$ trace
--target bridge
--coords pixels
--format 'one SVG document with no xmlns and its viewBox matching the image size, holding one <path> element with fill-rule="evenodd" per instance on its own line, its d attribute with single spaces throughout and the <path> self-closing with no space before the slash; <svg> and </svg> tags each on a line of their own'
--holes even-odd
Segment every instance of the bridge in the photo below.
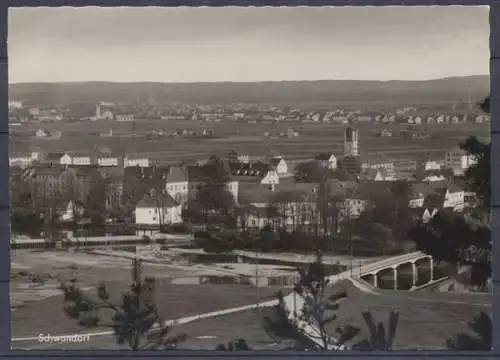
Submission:
<svg viewBox="0 0 500 360">
<path fill-rule="evenodd" d="M 353 269 L 352 277 L 360 278 L 367 281 L 376 288 L 378 288 L 380 275 L 388 270 L 392 272 L 393 276 L 393 290 L 400 290 L 398 280 L 399 271 L 407 265 L 411 265 L 412 281 L 412 285 L 410 290 L 414 290 L 422 286 L 425 286 L 441 280 L 443 278 L 435 279 L 434 262 L 433 257 L 418 251 L 393 257 L 359 267 L 357 271 Z M 426 280 L 419 277 L 419 263 L 423 263 L 424 261 L 428 261 L 429 276 Z"/>
<path fill-rule="evenodd" d="M 434 262 L 431 256 L 420 252 L 413 252 L 406 254 L 400 255 L 363 265 L 356 269 L 352 268 L 339 274 L 327 276 L 331 285 L 343 280 L 349 280 L 359 289 L 364 292 L 370 292 L 375 293 L 371 288 L 376 288 L 378 284 L 378 279 L 381 273 L 387 270 L 392 271 L 394 282 L 394 290 L 398 290 L 398 269 L 407 264 L 411 264 L 413 283 L 411 290 L 417 289 L 418 271 L 418 262 L 425 260 L 429 260 L 430 274 L 428 281 L 425 285 L 439 281 L 446 278 L 434 279 Z M 304 305 L 304 298 L 294 292 L 284 297 L 284 302 L 289 314 L 289 318 L 314 343 L 320 346 L 324 345 L 318 328 L 301 319 L 302 310 Z M 344 350 L 343 345 L 338 343 L 335 339 L 329 339 L 328 350 Z M 365 280 L 366 278 L 371 279 L 371 283 Z"/>
</svg>

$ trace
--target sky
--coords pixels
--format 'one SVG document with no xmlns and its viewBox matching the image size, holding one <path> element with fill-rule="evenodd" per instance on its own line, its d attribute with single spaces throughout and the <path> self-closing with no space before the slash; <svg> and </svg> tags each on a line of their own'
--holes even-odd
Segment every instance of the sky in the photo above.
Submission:
<svg viewBox="0 0 500 360">
<path fill-rule="evenodd" d="M 157 8 L 100 8 L 96 7 L 78 8 L 9 8 L 8 54 L 9 58 L 9 82 L 115 81 L 120 82 L 150 81 L 165 82 L 267 81 L 348 79 L 359 80 L 425 80 L 445 77 L 489 74 L 489 7 L 455 6 L 423 7 L 285 7 Z"/>
</svg>

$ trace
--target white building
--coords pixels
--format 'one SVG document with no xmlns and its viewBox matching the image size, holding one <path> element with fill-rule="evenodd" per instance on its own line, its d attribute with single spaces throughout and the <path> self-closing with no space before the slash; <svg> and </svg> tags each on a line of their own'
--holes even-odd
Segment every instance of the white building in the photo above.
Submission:
<svg viewBox="0 0 500 360">
<path fill-rule="evenodd" d="M 16 166 L 25 167 L 31 165 L 32 163 L 35 159 L 33 158 L 31 153 L 27 152 L 26 153 L 22 152 L 10 152 L 9 155 L 9 166 Z"/>
<path fill-rule="evenodd" d="M 445 153 L 445 167 L 453 169 L 454 173 L 458 175 L 463 174 L 467 169 L 473 165 L 477 164 L 477 160 L 474 156 L 467 153 L 466 151 L 459 148 L 455 148 Z"/>
<path fill-rule="evenodd" d="M 118 122 L 133 122 L 135 119 L 134 115 L 123 115 L 119 114 L 121 115 L 115 115 L 115 120 Z"/>
<path fill-rule="evenodd" d="M 463 209 L 465 202 L 465 190 L 461 189 L 456 186 L 451 186 L 446 189 L 446 190 L 444 202 L 443 207 L 446 208 L 451 208 L 455 210 L 456 211 L 460 211 Z"/>
<path fill-rule="evenodd" d="M 279 176 L 283 176 L 288 174 L 288 166 L 286 162 L 283 157 L 279 156 L 278 156 L 271 158 L 271 165 L 276 171 L 278 175 Z"/>
<path fill-rule="evenodd" d="M 168 193 L 153 194 L 155 192 L 146 194 L 142 200 L 137 205 L 135 209 L 135 223 L 138 225 L 162 225 L 182 223 L 182 210 L 181 205 L 174 200 Z"/>
<path fill-rule="evenodd" d="M 125 157 L 124 160 L 124 167 L 149 167 L 150 165 L 150 159 L 148 158 L 129 158 Z"/>
<path fill-rule="evenodd" d="M 324 153 L 319 155 L 318 155 L 314 158 L 317 164 L 323 168 L 332 169 L 332 170 L 337 168 L 337 160 L 336 156 L 332 153 Z"/>
<path fill-rule="evenodd" d="M 97 158 L 97 165 L 100 166 L 105 167 L 118 166 L 119 164 L 119 160 L 117 156 L 103 155 L 99 155 Z"/>
<path fill-rule="evenodd" d="M 9 110 L 18 110 L 23 108 L 23 105 L 21 101 L 17 101 L 9 100 L 8 102 L 8 106 Z"/>
<path fill-rule="evenodd" d="M 171 166 L 168 171 L 166 175 L 165 187 L 168 194 L 181 205 L 185 205 L 187 203 L 189 192 L 189 188 L 188 177 L 186 171 L 182 168 L 178 166 Z"/>
</svg>

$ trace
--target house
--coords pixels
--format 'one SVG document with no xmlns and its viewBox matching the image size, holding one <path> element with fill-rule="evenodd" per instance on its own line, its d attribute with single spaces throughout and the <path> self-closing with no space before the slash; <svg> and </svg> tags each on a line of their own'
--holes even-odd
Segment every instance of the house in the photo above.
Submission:
<svg viewBox="0 0 500 360">
<path fill-rule="evenodd" d="M 278 176 L 284 176 L 288 174 L 288 167 L 286 162 L 283 157 L 279 156 L 276 156 L 271 158 L 269 162 L 272 169 L 276 170 Z"/>
<path fill-rule="evenodd" d="M 149 167 L 150 165 L 150 159 L 148 158 L 139 158 L 141 157 L 135 158 L 131 158 L 125 157 L 124 160 L 124 167 Z"/>
<path fill-rule="evenodd" d="M 455 148 L 450 150 L 445 153 L 445 166 L 453 170 L 456 175 L 460 175 L 464 173 L 468 168 L 477 163 L 477 159 L 472 155 L 468 154 L 465 150 L 459 148 Z"/>
<path fill-rule="evenodd" d="M 32 186 L 42 193 L 50 193 L 59 189 L 61 184 L 63 180 L 63 175 L 66 169 L 67 168 L 56 165 L 51 166 L 39 166 L 29 167 L 25 169 L 21 177 L 26 181 L 32 184 Z"/>
<path fill-rule="evenodd" d="M 59 159 L 59 163 L 62 165 L 71 165 L 72 163 L 72 156 L 67 153 L 66 153 Z"/>
<path fill-rule="evenodd" d="M 10 151 L 9 154 L 9 166 L 14 166 L 25 167 L 31 165 L 34 160 L 31 153 L 29 152 L 18 152 Z"/>
<path fill-rule="evenodd" d="M 118 122 L 133 122 L 135 119 L 134 115 L 130 114 L 126 115 L 122 114 L 118 114 L 114 116 L 114 119 Z"/>
<path fill-rule="evenodd" d="M 207 178 L 207 165 L 195 165 L 191 166 L 187 166 L 185 171 L 187 172 L 188 178 L 188 197 L 191 198 L 195 196 L 198 189 L 205 181 Z M 238 203 L 238 197 L 239 181 L 237 177 L 232 176 L 231 172 L 229 168 L 230 164 L 224 163 L 226 173 L 229 174 L 229 178 L 226 183 L 226 189 L 233 197 L 235 202 Z"/>
<path fill-rule="evenodd" d="M 242 183 L 239 189 L 240 209 L 239 208 L 237 223 L 244 229 L 260 229 L 267 225 L 277 228 L 285 228 L 288 230 L 293 230 L 299 227 L 306 228 L 310 225 L 318 223 L 316 207 L 317 191 L 320 184 L 304 183 L 300 183 L 280 184 L 276 187 L 272 187 L 261 184 L 253 183 Z"/>
<path fill-rule="evenodd" d="M 387 129 L 383 129 L 380 133 L 380 136 L 383 137 L 391 137 L 393 136 L 393 132 L 391 130 Z"/>
<path fill-rule="evenodd" d="M 120 161 L 119 157 L 111 154 L 98 154 L 96 157 L 98 167 L 99 166 L 105 167 L 110 166 L 119 166 Z"/>
<path fill-rule="evenodd" d="M 99 168 L 96 168 L 104 182 L 105 186 L 105 202 L 107 210 L 115 210 L 120 208 L 122 204 L 123 197 L 124 191 L 124 186 L 125 170 L 119 167 L 103 167 Z"/>
<path fill-rule="evenodd" d="M 361 176 L 364 180 L 377 181 L 384 181 L 388 180 L 388 178 L 387 173 L 385 169 L 366 169 L 361 175 Z"/>
<path fill-rule="evenodd" d="M 334 153 L 324 153 L 317 155 L 314 159 L 318 165 L 324 168 L 329 169 L 336 169 L 337 167 L 337 159 Z"/>
<path fill-rule="evenodd" d="M 178 166 L 172 166 L 168 168 L 168 171 L 164 174 L 165 180 L 165 188 L 168 194 L 178 203 L 182 205 L 186 205 L 188 200 L 189 188 L 188 175 L 185 168 Z"/>
<path fill-rule="evenodd" d="M 48 153 L 42 158 L 40 162 L 43 164 L 48 165 L 63 165 L 64 161 L 66 161 L 67 163 L 68 158 L 63 158 L 66 155 L 65 153 L 61 153 L 51 152 L 53 153 Z M 63 159 L 63 164 L 61 162 L 62 158 Z"/>
<path fill-rule="evenodd" d="M 444 198 L 443 208 L 450 208 L 454 211 L 462 211 L 464 207 L 465 201 L 465 191 L 456 185 L 450 184 L 446 189 L 445 193 Z"/>
<path fill-rule="evenodd" d="M 279 183 L 280 179 L 278 172 L 274 168 L 267 164 L 260 162 L 255 162 L 251 163 L 232 163 L 228 164 L 228 169 L 231 175 L 232 176 L 242 182 L 257 182 L 264 185 L 275 185 Z"/>
<path fill-rule="evenodd" d="M 61 139 L 62 135 L 62 132 L 60 131 L 54 131 L 50 132 L 46 130 L 40 129 L 38 129 L 35 135 L 37 137 L 36 138 L 52 140 L 56 140 Z"/>
<path fill-rule="evenodd" d="M 428 184 L 421 182 L 415 182 L 410 185 L 409 194 L 408 193 L 409 201 L 408 207 L 413 208 L 421 208 L 424 206 L 424 202 L 429 193 L 433 192 L 431 188 Z"/>
<path fill-rule="evenodd" d="M 238 189 L 239 207 L 237 222 L 238 226 L 243 229 L 261 229 L 272 221 L 273 214 L 270 206 L 274 201 L 276 194 L 272 189 L 265 185 L 252 183 L 242 183 Z"/>
<path fill-rule="evenodd" d="M 182 223 L 182 212 L 181 205 L 174 200 L 167 192 L 156 193 L 155 191 L 149 191 L 138 203 L 135 208 L 135 221 L 136 225 L 151 225 L 160 226 L 170 224 L 175 224 Z"/>
<path fill-rule="evenodd" d="M 38 129 L 35 136 L 38 138 L 46 138 L 50 136 L 49 132 L 45 130 L 41 129 Z"/>
<path fill-rule="evenodd" d="M 88 166 L 92 165 L 93 161 L 92 157 L 90 155 L 82 153 L 73 153 L 72 155 L 71 153 L 72 159 L 71 165 L 78 166 Z"/>
<path fill-rule="evenodd" d="M 23 106 L 22 101 L 18 101 L 10 100 L 8 102 L 8 106 L 9 110 L 18 110 L 23 108 Z"/>
<path fill-rule="evenodd" d="M 73 220 L 81 219 L 82 216 L 84 216 L 85 210 L 83 206 L 80 202 L 76 202 L 72 200 L 68 201 L 67 206 L 63 208 L 60 214 L 60 220 L 64 222 L 75 221 Z"/>
<path fill-rule="evenodd" d="M 363 172 L 369 169 L 384 169 L 387 175 L 386 176 L 391 178 L 395 176 L 395 166 L 393 162 L 380 156 L 365 156 L 361 162 L 361 168 L 362 172 Z"/>
</svg>

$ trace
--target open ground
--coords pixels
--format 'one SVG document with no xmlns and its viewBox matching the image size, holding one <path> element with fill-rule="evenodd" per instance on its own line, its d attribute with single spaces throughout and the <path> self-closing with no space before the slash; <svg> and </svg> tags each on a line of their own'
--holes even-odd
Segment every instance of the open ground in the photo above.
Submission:
<svg viewBox="0 0 500 360">
<path fill-rule="evenodd" d="M 28 145 L 34 145 L 45 151 L 83 151 L 93 147 L 106 147 L 117 151 L 124 150 L 129 153 L 140 154 L 161 162 L 169 162 L 209 157 L 210 154 L 225 155 L 231 150 L 255 156 L 264 155 L 268 152 L 278 153 L 289 159 L 307 158 L 322 152 L 335 151 L 342 152 L 343 134 L 346 125 L 334 124 L 307 124 L 285 123 L 262 124 L 208 123 L 184 121 L 138 120 L 135 127 L 136 137 L 120 137 L 118 134 L 132 131 L 132 124 L 107 121 L 85 122 L 57 124 L 31 124 L 23 125 L 21 132 L 29 131 L 32 135 L 39 128 L 51 130 L 57 129 L 63 132 L 62 140 L 40 140 L 34 139 L 12 142 L 11 149 L 24 148 Z M 408 158 L 418 152 L 441 152 L 457 145 L 459 141 L 473 135 L 484 140 L 489 140 L 490 124 L 437 124 L 420 126 L 437 137 L 425 140 L 410 140 L 397 137 L 379 137 L 375 136 L 383 129 L 390 129 L 398 131 L 406 126 L 397 124 L 356 124 L 360 134 L 360 155 L 378 153 L 383 154 L 390 159 Z M 146 133 L 155 129 L 166 132 L 186 128 L 195 130 L 204 128 L 213 130 L 216 137 L 212 139 L 163 138 L 147 140 Z M 276 135 L 293 127 L 301 136 L 290 138 L 283 137 L 269 138 L 264 136 L 265 131 Z M 111 128 L 116 135 L 112 137 L 103 137 L 92 135 L 92 133 L 108 132 Z"/>
</svg>

